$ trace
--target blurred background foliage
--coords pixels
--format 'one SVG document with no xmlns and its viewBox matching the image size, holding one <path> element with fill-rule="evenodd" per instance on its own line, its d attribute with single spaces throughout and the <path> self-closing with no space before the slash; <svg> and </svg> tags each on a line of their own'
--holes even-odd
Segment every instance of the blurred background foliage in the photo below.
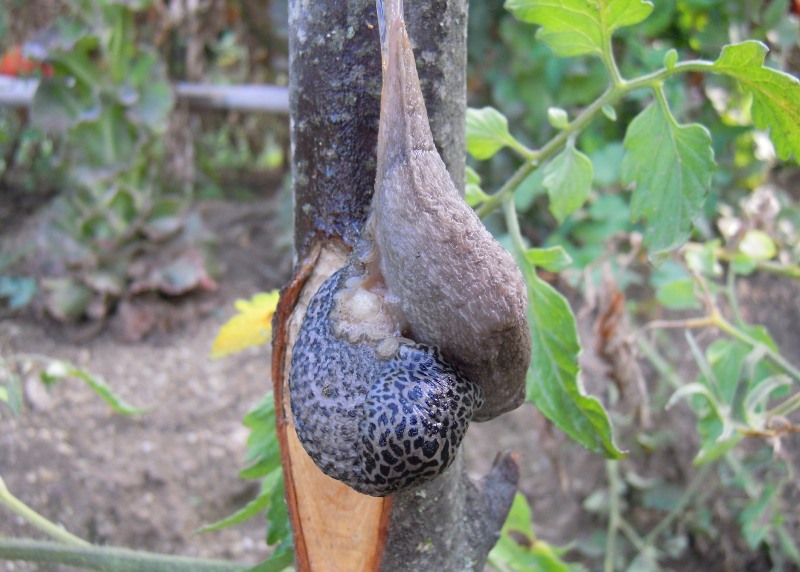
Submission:
<svg viewBox="0 0 800 572">
<path fill-rule="evenodd" d="M 590 56 L 559 58 L 543 43 L 534 41 L 535 29 L 518 23 L 498 2 L 473 2 L 470 6 L 469 35 L 469 103 L 471 107 L 494 106 L 509 119 L 512 135 L 534 149 L 558 132 L 548 121 L 548 108 L 557 107 L 567 110 L 572 117 L 606 90 L 607 80 L 603 62 Z M 654 3 L 654 12 L 643 24 L 618 30 L 613 49 L 623 77 L 637 77 L 660 67 L 668 51 L 677 50 L 680 59 L 716 59 L 724 45 L 750 39 L 763 41 L 769 48 L 766 65 L 797 75 L 800 70 L 798 39 L 797 3 L 789 0 L 724 1 L 720 0 L 664 0 Z M 728 78 L 691 73 L 666 82 L 665 88 L 670 106 L 682 121 L 702 123 L 710 129 L 718 168 L 706 206 L 706 216 L 697 223 L 697 238 L 707 239 L 718 234 L 715 224 L 720 204 L 741 214 L 739 203 L 755 189 L 766 184 L 773 186 L 783 207 L 782 218 L 794 220 L 797 215 L 790 196 L 797 169 L 776 165 L 774 151 L 766 135 L 753 129 L 749 111 L 749 101 Z M 580 268 L 598 259 L 605 249 L 604 242 L 615 234 L 639 230 L 629 222 L 629 195 L 620 183 L 624 131 L 650 94 L 641 90 L 617 106 L 614 120 L 592 122 L 575 143 L 595 164 L 593 188 L 597 191 L 587 205 L 560 225 L 548 211 L 542 169 L 535 171 L 516 194 L 518 210 L 526 213 L 523 231 L 535 244 L 564 246 Z M 475 166 L 487 191 L 499 188 L 519 166 L 519 159 L 509 150 Z"/>
<path fill-rule="evenodd" d="M 288 124 L 286 116 L 231 111 L 193 110 L 175 100 L 169 82 L 188 81 L 211 84 L 244 83 L 287 85 L 286 2 L 236 1 L 171 2 L 94 0 L 42 0 L 33 3 L 9 0 L 0 14 L 0 72 L 10 77 L 37 77 L 41 81 L 30 110 L 0 107 L 0 224 L 7 229 L 21 223 L 24 211 L 41 210 L 35 247 L 4 244 L 0 259 L 0 299 L 13 311 L 33 301 L 50 316 L 61 321 L 102 320 L 114 311 L 120 300 L 152 292 L 170 297 L 215 287 L 211 239 L 195 206 L 202 199 L 250 200 L 281 187 L 288 157 Z"/>
</svg>

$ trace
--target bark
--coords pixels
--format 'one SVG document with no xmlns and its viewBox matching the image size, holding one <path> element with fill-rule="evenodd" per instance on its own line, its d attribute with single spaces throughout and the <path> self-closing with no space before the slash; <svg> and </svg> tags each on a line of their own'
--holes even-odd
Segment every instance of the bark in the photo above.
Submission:
<svg viewBox="0 0 800 572">
<path fill-rule="evenodd" d="M 337 1 L 291 0 L 289 11 L 290 86 L 289 91 L 293 156 L 292 169 L 295 198 L 295 247 L 300 259 L 305 257 L 313 242 L 321 238 L 342 238 L 347 246 L 353 246 L 366 217 L 374 186 L 381 83 L 380 56 L 377 19 L 373 0 L 347 0 Z M 465 162 L 466 44 L 467 7 L 465 0 L 407 0 L 406 18 L 416 57 L 419 74 L 435 142 L 457 187 L 463 191 Z"/>
<path fill-rule="evenodd" d="M 513 455 L 500 456 L 490 474 L 476 485 L 467 479 L 461 457 L 443 476 L 420 488 L 384 500 L 363 496 L 322 475 L 304 454 L 293 432 L 286 380 L 293 341 L 310 297 L 317 285 L 343 262 L 347 250 L 354 245 L 366 217 L 374 185 L 381 82 L 378 29 L 374 0 L 291 0 L 289 17 L 290 81 L 290 111 L 293 155 L 292 165 L 295 199 L 295 244 L 299 263 L 292 283 L 285 290 L 276 317 L 273 365 L 278 426 L 299 570 L 325 569 L 330 570 L 426 570 L 449 571 L 482 570 L 512 502 L 518 479 L 518 463 Z M 435 142 L 458 189 L 464 189 L 466 88 L 466 0 L 406 0 L 405 12 Z"/>
</svg>

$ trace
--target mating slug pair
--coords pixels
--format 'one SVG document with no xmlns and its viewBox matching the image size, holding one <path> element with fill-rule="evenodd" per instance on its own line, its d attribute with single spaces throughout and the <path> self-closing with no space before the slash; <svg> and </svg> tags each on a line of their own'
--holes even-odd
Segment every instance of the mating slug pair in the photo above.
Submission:
<svg viewBox="0 0 800 572">
<path fill-rule="evenodd" d="M 400 0 L 377 0 L 382 52 L 383 83 L 377 153 L 377 175 L 371 211 L 359 244 L 345 265 L 322 285 L 310 302 L 293 351 L 289 383 L 295 427 L 304 448 L 323 472 L 368 495 L 383 496 L 422 484 L 443 472 L 453 461 L 470 420 L 485 421 L 522 404 L 530 353 L 530 334 L 526 317 L 527 295 L 524 279 L 510 254 L 499 245 L 460 196 L 434 146 Z"/>
</svg>

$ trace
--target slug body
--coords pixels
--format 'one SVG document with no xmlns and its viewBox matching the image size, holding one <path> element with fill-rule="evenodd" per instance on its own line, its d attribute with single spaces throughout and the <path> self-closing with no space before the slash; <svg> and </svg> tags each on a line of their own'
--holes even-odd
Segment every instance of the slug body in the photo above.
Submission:
<svg viewBox="0 0 800 572">
<path fill-rule="evenodd" d="M 471 419 L 487 420 L 520 405 L 524 397 L 525 376 L 530 358 L 530 335 L 526 318 L 527 296 L 523 277 L 509 253 L 497 243 L 460 196 L 434 146 L 412 52 L 402 15 L 402 0 L 377 0 L 381 37 L 383 79 L 375 193 L 371 213 L 359 243 L 343 268 L 327 279 L 311 299 L 293 350 L 289 382 L 291 404 L 297 434 L 306 451 L 323 472 L 368 495 L 382 496 L 417 486 L 441 474 L 452 463 Z"/>
<path fill-rule="evenodd" d="M 377 156 L 376 186 L 372 209 L 372 229 L 380 259 L 380 271 L 390 294 L 401 301 L 401 312 L 408 325 L 408 336 L 419 342 L 438 345 L 446 359 L 483 388 L 487 400 L 474 420 L 487 420 L 519 406 L 524 399 L 525 379 L 530 360 L 531 339 L 527 319 L 527 288 L 523 277 L 512 257 L 491 235 L 457 191 L 434 145 L 413 56 L 402 15 L 402 0 L 386 0 L 385 5 L 385 27 L 382 31 L 383 84 Z"/>
<path fill-rule="evenodd" d="M 381 346 L 388 339 L 366 332 L 357 333 L 357 342 L 333 331 L 351 318 L 346 315 L 349 295 L 355 293 L 355 298 L 372 295 L 347 283 L 358 282 L 360 265 L 352 262 L 327 279 L 311 300 L 294 348 L 290 377 L 291 404 L 297 433 L 305 449 L 323 472 L 365 494 L 381 496 L 421 484 L 439 475 L 454 459 L 473 412 L 484 402 L 480 388 L 440 359 L 438 349 L 396 338 L 389 356 Z M 374 312 L 371 316 L 383 321 L 382 311 L 361 300 L 355 313 Z"/>
</svg>

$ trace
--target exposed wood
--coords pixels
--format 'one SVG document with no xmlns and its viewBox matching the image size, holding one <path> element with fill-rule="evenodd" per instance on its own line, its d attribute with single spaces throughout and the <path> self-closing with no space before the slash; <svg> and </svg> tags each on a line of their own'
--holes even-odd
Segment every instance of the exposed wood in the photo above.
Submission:
<svg viewBox="0 0 800 572">
<path fill-rule="evenodd" d="M 295 433 L 288 396 L 288 376 L 294 343 L 301 324 L 304 311 L 311 297 L 325 279 L 343 264 L 347 252 L 341 246 L 329 245 L 322 249 L 315 247 L 299 268 L 289 286 L 284 289 L 276 317 L 273 356 L 273 376 L 277 426 L 285 477 L 287 496 L 294 533 L 297 568 L 301 571 L 360 572 L 372 572 L 379 570 L 387 533 L 391 500 L 371 497 L 357 493 L 345 485 L 323 474 L 305 452 Z"/>
</svg>

